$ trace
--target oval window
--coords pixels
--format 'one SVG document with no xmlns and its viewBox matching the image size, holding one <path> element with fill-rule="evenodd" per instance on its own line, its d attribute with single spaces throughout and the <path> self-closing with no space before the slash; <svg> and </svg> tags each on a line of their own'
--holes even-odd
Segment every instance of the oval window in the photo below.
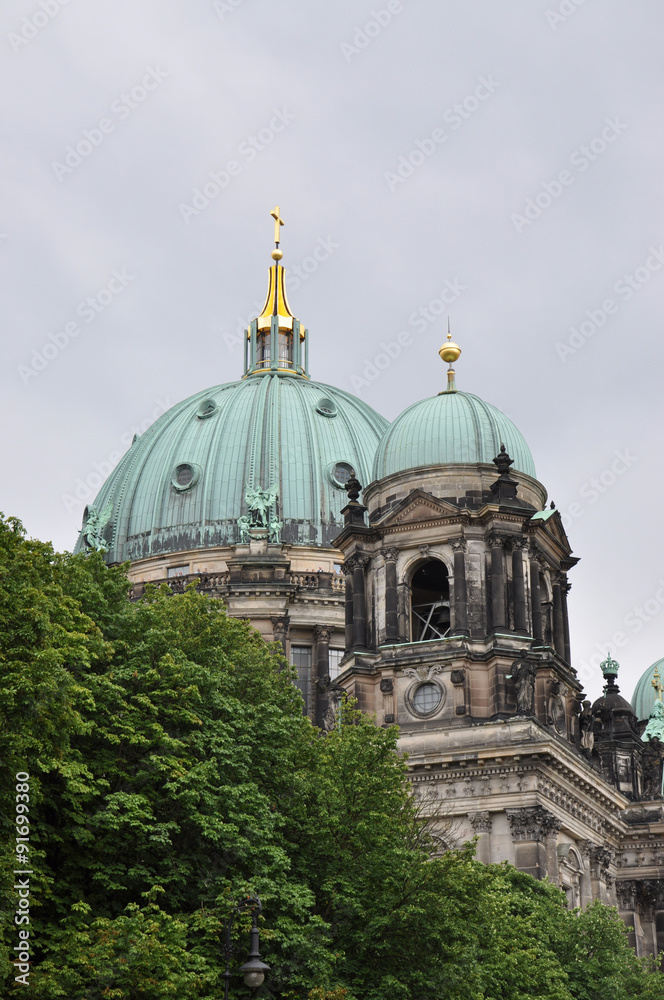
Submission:
<svg viewBox="0 0 664 1000">
<path fill-rule="evenodd" d="M 172 475 L 171 484 L 173 488 L 176 492 L 184 492 L 193 488 L 198 480 L 200 472 L 197 466 L 187 463 L 180 463 L 175 468 Z"/>
<path fill-rule="evenodd" d="M 197 410 L 197 415 L 199 419 L 204 419 L 213 415 L 217 410 L 217 405 L 214 399 L 208 398 L 200 403 Z"/>
<path fill-rule="evenodd" d="M 329 478 L 333 485 L 340 489 L 344 489 L 346 485 L 355 474 L 353 467 L 348 462 L 337 462 L 328 468 Z"/>
<path fill-rule="evenodd" d="M 414 693 L 412 697 L 412 704 L 417 713 L 423 715 L 428 715 L 434 712 L 438 707 L 442 698 L 442 691 L 435 683 L 427 682 L 419 686 Z"/>
<path fill-rule="evenodd" d="M 337 407 L 332 399 L 323 397 L 318 402 L 316 406 L 316 411 L 320 414 L 327 417 L 333 417 L 337 415 Z"/>
</svg>

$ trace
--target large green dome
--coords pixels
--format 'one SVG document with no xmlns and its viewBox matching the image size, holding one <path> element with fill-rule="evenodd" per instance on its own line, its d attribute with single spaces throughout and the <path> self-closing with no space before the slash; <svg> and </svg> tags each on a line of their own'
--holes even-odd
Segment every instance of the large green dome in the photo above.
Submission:
<svg viewBox="0 0 664 1000">
<path fill-rule="evenodd" d="M 529 448 L 522 435 L 509 418 L 494 406 L 469 393 L 457 391 L 448 391 L 415 403 L 402 412 L 385 432 L 377 449 L 373 469 L 373 479 L 377 480 L 407 469 L 461 463 L 491 463 L 504 444 L 514 463 L 514 468 L 536 479 L 534 462 Z"/>
<path fill-rule="evenodd" d="M 658 671 L 660 680 L 664 678 L 664 657 L 651 665 L 642 675 L 636 685 L 631 701 L 632 707 L 639 721 L 648 720 L 653 710 L 657 697 L 653 684 L 655 671 Z"/>
<path fill-rule="evenodd" d="M 329 546 L 342 527 L 341 509 L 347 501 L 344 483 L 352 469 L 363 482 L 368 482 L 376 446 L 388 422 L 362 401 L 343 391 L 287 372 L 271 371 L 205 390 L 175 405 L 136 440 L 103 486 L 94 503 L 95 516 L 105 520 L 102 537 L 109 562 L 131 561 L 171 552 L 235 544 L 241 540 L 237 519 L 248 512 L 245 496 L 246 488 L 276 489 L 282 543 Z"/>
</svg>

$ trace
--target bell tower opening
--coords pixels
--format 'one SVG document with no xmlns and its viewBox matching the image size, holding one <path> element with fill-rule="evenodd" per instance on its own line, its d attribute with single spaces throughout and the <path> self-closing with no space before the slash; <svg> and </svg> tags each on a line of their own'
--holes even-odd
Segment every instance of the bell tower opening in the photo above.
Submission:
<svg viewBox="0 0 664 1000">
<path fill-rule="evenodd" d="M 451 627 L 448 572 L 445 564 L 432 558 L 419 567 L 414 574 L 411 583 L 411 641 L 415 642 L 443 638 L 449 634 Z"/>
</svg>

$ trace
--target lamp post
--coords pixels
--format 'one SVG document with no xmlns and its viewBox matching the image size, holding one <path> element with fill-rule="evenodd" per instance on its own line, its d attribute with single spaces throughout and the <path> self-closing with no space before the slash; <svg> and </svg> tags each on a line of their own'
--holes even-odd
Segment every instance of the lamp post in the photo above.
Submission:
<svg viewBox="0 0 664 1000">
<path fill-rule="evenodd" d="M 226 962 L 226 968 L 224 974 L 225 985 L 224 1000 L 229 1000 L 229 986 L 231 975 L 230 966 L 231 958 L 235 950 L 231 941 L 231 934 L 233 922 L 236 915 L 249 910 L 252 917 L 252 925 L 250 933 L 250 951 L 248 961 L 243 964 L 238 971 L 243 973 L 245 983 L 250 989 L 255 990 L 263 983 L 266 972 L 270 971 L 270 967 L 261 961 L 259 951 L 259 932 L 257 923 L 258 917 L 262 911 L 262 906 L 258 896 L 252 895 L 241 901 L 231 913 L 226 924 L 224 951 Z"/>
</svg>

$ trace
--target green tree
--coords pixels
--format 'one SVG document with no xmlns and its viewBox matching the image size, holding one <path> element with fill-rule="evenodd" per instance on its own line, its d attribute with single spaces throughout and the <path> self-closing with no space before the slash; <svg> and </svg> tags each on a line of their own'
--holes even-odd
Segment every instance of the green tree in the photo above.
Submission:
<svg viewBox="0 0 664 1000">
<path fill-rule="evenodd" d="M 106 567 L 101 556 L 58 555 L 46 544 L 26 540 L 18 521 L 0 519 L 0 750 L 10 779 L 1 788 L 4 892 L 2 972 L 6 994 L 32 998 L 216 1000 L 222 993 L 221 943 L 225 921 L 238 900 L 252 890 L 263 900 L 262 951 L 270 966 L 269 995 L 292 1000 L 664 1000 L 662 977 L 633 955 L 616 912 L 597 904 L 578 915 L 568 912 L 561 892 L 506 865 L 485 866 L 475 860 L 472 846 L 440 855 L 409 794 L 406 765 L 397 752 L 397 729 L 380 729 L 351 705 L 343 704 L 336 730 L 323 738 L 302 715 L 301 701 L 278 647 L 268 647 L 246 622 L 228 618 L 221 603 L 190 591 L 174 597 L 165 587 L 132 604 L 124 570 Z M 15 772 L 29 771 L 33 902 L 30 928 L 36 950 L 29 986 L 14 986 L 13 808 Z M 238 955 L 246 954 L 248 915 L 237 921 Z M 239 981 L 232 995 L 249 996 Z"/>
</svg>

